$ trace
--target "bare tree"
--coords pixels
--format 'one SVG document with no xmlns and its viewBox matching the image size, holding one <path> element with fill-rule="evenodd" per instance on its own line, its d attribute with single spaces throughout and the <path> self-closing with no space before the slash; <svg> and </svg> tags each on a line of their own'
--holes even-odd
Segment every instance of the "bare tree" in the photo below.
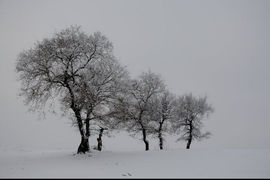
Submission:
<svg viewBox="0 0 270 180">
<path fill-rule="evenodd" d="M 93 117 L 91 120 L 91 129 L 95 132 L 93 133 L 98 134 L 97 143 L 96 149 L 100 151 L 102 150 L 103 142 L 102 143 L 102 138 L 104 134 L 108 136 L 110 136 L 110 134 L 113 130 L 117 130 L 120 129 L 120 126 L 118 126 L 119 121 L 120 123 L 119 119 L 115 119 L 116 115 L 121 112 L 112 111 L 110 106 L 114 105 L 115 102 L 112 102 L 107 106 L 106 107 L 99 109 L 103 111 L 101 112 L 93 112 Z"/>
<path fill-rule="evenodd" d="M 127 130 L 136 134 L 138 133 L 142 133 L 142 139 L 145 144 L 145 151 L 149 150 L 149 143 L 147 139 L 147 134 L 150 128 L 149 124 L 151 120 L 148 112 L 150 111 L 151 101 L 156 95 L 160 93 L 164 90 L 165 86 L 159 75 L 153 73 L 149 71 L 149 72 L 142 74 L 139 79 L 133 80 L 131 82 L 126 95 L 118 101 L 122 104 L 115 109 L 120 109 L 119 111 L 122 116 L 123 117 L 119 117 L 124 123 Z"/>
<path fill-rule="evenodd" d="M 213 112 L 213 108 L 206 102 L 207 98 L 208 97 L 198 98 L 194 97 L 191 93 L 186 95 L 181 96 L 177 99 L 176 114 L 176 118 L 173 122 L 173 127 L 174 131 L 178 133 L 182 133 L 180 138 L 177 140 L 183 140 L 187 141 L 187 145 L 186 148 L 189 149 L 191 144 L 192 140 L 200 140 L 204 138 L 208 138 L 210 134 L 210 132 L 203 133 L 202 134 L 201 129 L 203 125 L 202 120 L 209 116 L 209 114 Z"/>
<path fill-rule="evenodd" d="M 102 138 L 105 131 L 106 133 L 104 134 L 109 135 L 109 128 L 107 128 L 107 125 L 101 125 L 95 124 L 93 125 L 92 123 L 91 128 L 93 132 L 94 130 L 94 133 L 98 135 L 97 142 L 97 146 L 96 146 L 93 148 L 99 151 L 101 151 L 103 146 Z"/>
<path fill-rule="evenodd" d="M 63 109 L 70 109 L 75 120 L 74 124 L 78 127 L 81 137 L 81 141 L 77 153 L 84 153 L 89 151 L 89 144 L 88 140 L 90 135 L 89 128 L 89 121 L 93 118 L 93 112 L 96 105 L 104 102 L 112 96 L 112 92 L 116 92 L 119 83 L 114 83 L 124 75 L 124 70 L 113 55 L 113 47 L 111 42 L 103 35 L 99 32 L 89 35 L 81 31 L 79 27 L 72 26 L 55 34 L 51 38 L 47 38 L 40 42 L 37 42 L 34 48 L 23 52 L 19 54 L 16 68 L 22 82 L 21 95 L 25 97 L 25 103 L 29 105 L 31 109 L 36 110 L 45 106 L 48 101 L 53 101 L 56 97 L 60 99 Z"/>
<path fill-rule="evenodd" d="M 151 130 L 153 135 L 158 137 L 160 150 L 164 149 L 163 148 L 164 137 L 163 137 L 165 132 L 169 132 L 170 124 L 174 117 L 175 103 L 175 96 L 172 94 L 167 90 L 166 90 L 159 95 L 154 97 L 151 103 L 149 114 L 151 118 Z"/>
</svg>

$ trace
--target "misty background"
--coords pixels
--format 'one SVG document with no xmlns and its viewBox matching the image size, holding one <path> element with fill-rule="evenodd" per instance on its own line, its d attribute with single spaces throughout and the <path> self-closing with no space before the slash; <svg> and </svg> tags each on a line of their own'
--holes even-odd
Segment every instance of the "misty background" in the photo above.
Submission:
<svg viewBox="0 0 270 180">
<path fill-rule="evenodd" d="M 132 77 L 137 77 L 141 72 L 150 70 L 162 76 L 171 92 L 180 95 L 191 92 L 196 96 L 202 96 L 207 95 L 209 103 L 214 107 L 215 111 L 205 122 L 205 130 L 209 130 L 213 134 L 211 138 L 200 142 L 195 142 L 191 145 L 196 148 L 270 148 L 270 121 L 269 117 L 270 103 L 270 70 L 270 1 L 230 0 L 206 0 L 202 1 L 160 0 L 76 0 L 72 1 L 64 0 L 48 0 L 44 1 L 28 0 L 0 0 L 0 125 L 0 148 L 21 148 L 70 147 L 76 150 L 80 138 L 76 128 L 71 127 L 71 121 L 66 117 L 61 117 L 60 113 L 56 115 L 48 114 L 45 119 L 35 113 L 28 112 L 28 108 L 23 103 L 23 99 L 18 97 L 20 84 L 17 80 L 15 69 L 17 55 L 22 51 L 33 47 L 35 42 L 47 37 L 71 25 L 80 25 L 83 31 L 90 33 L 100 31 L 104 34 L 113 42 L 115 55 L 123 65 L 126 65 Z M 122 143 L 122 147 L 128 148 L 140 141 L 120 133 L 110 140 L 104 141 L 104 145 L 108 144 L 108 150 L 111 143 Z M 185 148 L 185 142 L 178 142 L 178 148 Z M 90 141 L 90 145 L 96 144 L 96 141 Z M 154 145 L 150 140 L 150 149 Z M 137 148 L 144 150 L 142 145 Z M 165 137 L 169 143 L 170 137 Z"/>
</svg>

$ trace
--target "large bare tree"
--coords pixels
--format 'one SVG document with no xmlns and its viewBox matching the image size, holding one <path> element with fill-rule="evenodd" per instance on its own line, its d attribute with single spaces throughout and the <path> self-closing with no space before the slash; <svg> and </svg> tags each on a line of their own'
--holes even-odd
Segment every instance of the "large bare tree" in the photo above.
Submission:
<svg viewBox="0 0 270 180">
<path fill-rule="evenodd" d="M 81 142 L 76 153 L 84 153 L 89 151 L 89 144 L 88 140 L 90 135 L 90 120 L 95 118 L 95 109 L 98 105 L 105 104 L 116 94 L 121 83 L 117 83 L 125 76 L 126 72 L 113 55 L 113 45 L 106 37 L 99 32 L 89 35 L 81 31 L 80 27 L 72 26 L 55 34 L 51 37 L 39 42 L 31 49 L 24 51 L 19 55 L 16 68 L 21 81 L 21 94 L 25 99 L 25 103 L 31 106 L 29 107 L 35 110 L 44 106 L 49 101 L 58 98 L 63 108 L 70 109 L 75 120 L 75 125 L 77 126 L 81 136 Z"/>
<path fill-rule="evenodd" d="M 187 141 L 187 146 L 185 148 L 190 149 L 191 142 L 194 140 L 200 140 L 204 138 L 208 138 L 211 132 L 207 132 L 203 133 L 201 131 L 203 124 L 203 120 L 209 116 L 209 114 L 213 112 L 213 109 L 211 105 L 207 103 L 207 97 L 200 97 L 198 98 L 194 97 L 191 93 L 178 97 L 177 101 L 176 110 L 176 117 L 173 122 L 173 131 L 181 134 L 181 137 L 177 140 L 182 140 Z"/>
</svg>

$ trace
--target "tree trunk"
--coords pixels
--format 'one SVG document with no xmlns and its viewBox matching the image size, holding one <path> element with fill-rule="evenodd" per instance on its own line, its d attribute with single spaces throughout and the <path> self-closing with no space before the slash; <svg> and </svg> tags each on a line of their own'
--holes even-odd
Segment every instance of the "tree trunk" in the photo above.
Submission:
<svg viewBox="0 0 270 180">
<path fill-rule="evenodd" d="M 190 149 L 190 144 L 191 146 L 192 139 L 189 139 L 187 143 L 186 149 Z"/>
<path fill-rule="evenodd" d="M 90 114 L 91 113 L 87 113 L 87 117 L 85 121 L 86 137 L 87 136 L 88 137 L 90 137 L 90 116 L 89 118 Z"/>
<path fill-rule="evenodd" d="M 78 154 L 80 153 L 84 153 L 88 152 L 90 148 L 89 147 L 89 136 L 85 133 L 81 117 L 79 111 L 75 111 L 75 114 L 77 119 L 78 127 L 80 132 L 81 138 L 81 142 L 78 148 L 77 152 Z"/>
<path fill-rule="evenodd" d="M 145 144 L 145 151 L 148 151 L 149 149 L 149 143 L 147 139 L 146 138 L 146 130 L 144 129 L 142 129 L 143 136 L 143 140 Z"/>
<path fill-rule="evenodd" d="M 160 131 L 158 137 L 159 135 L 159 144 L 160 150 L 163 150 L 163 142 L 162 133 Z"/>
<path fill-rule="evenodd" d="M 159 127 L 158 133 L 159 143 L 160 150 L 163 150 L 163 142 L 162 131 L 162 127 L 163 123 L 161 122 L 159 122 L 160 126 Z"/>
<path fill-rule="evenodd" d="M 77 154 L 84 153 L 88 152 L 89 150 L 89 142 L 88 137 L 82 136 L 81 138 L 81 142 L 78 148 L 77 153 Z"/>
<path fill-rule="evenodd" d="M 139 116 L 139 120 L 142 130 L 143 140 L 145 144 L 145 151 L 148 151 L 149 149 L 149 143 L 147 139 L 146 138 L 146 130 L 143 125 L 142 121 L 142 117 L 144 110 L 141 110 Z"/>
<path fill-rule="evenodd" d="M 192 137 L 193 129 L 192 123 L 191 121 L 189 125 L 190 127 L 189 134 L 189 138 L 187 144 L 186 149 L 190 149 L 190 146 L 192 141 Z"/>
<path fill-rule="evenodd" d="M 98 143 L 97 148 L 100 152 L 102 149 L 102 137 L 104 129 L 105 128 L 100 128 L 99 135 L 99 137 L 97 139 Z"/>
<path fill-rule="evenodd" d="M 75 103 L 75 99 L 74 94 L 71 87 L 70 86 L 68 82 L 68 76 L 66 71 L 65 73 L 65 81 L 64 79 L 65 86 L 69 91 L 71 100 L 71 104 L 70 107 L 73 111 L 75 115 L 77 122 L 79 130 L 81 137 L 81 142 L 78 148 L 77 153 L 77 154 L 84 153 L 88 152 L 89 150 L 89 136 L 85 134 L 84 130 L 83 123 L 80 111 L 82 110 L 78 108 L 77 107 Z"/>
</svg>

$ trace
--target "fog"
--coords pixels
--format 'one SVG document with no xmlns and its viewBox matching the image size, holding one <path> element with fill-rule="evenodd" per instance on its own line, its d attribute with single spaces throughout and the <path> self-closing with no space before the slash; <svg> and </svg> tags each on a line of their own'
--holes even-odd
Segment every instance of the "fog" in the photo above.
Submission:
<svg viewBox="0 0 270 180">
<path fill-rule="evenodd" d="M 207 95 L 209 103 L 214 107 L 215 111 L 205 122 L 205 130 L 209 130 L 214 135 L 209 139 L 193 145 L 198 148 L 270 148 L 269 114 L 270 86 L 270 60 L 270 5 L 270 1 L 211 0 L 199 1 L 163 0 L 104 0 L 88 1 L 76 0 L 71 1 L 49 0 L 44 1 L 28 0 L 0 0 L 0 83 L 0 147 L 52 147 L 65 145 L 76 148 L 79 143 L 79 135 L 76 129 L 72 127 L 69 119 L 59 115 L 48 114 L 46 120 L 36 113 L 28 112 L 28 107 L 23 104 L 23 99 L 18 96 L 20 85 L 15 69 L 16 59 L 19 53 L 34 46 L 35 42 L 51 35 L 71 25 L 80 25 L 83 31 L 90 33 L 100 31 L 104 34 L 113 42 L 115 55 L 123 65 L 127 66 L 132 77 L 136 77 L 140 73 L 149 69 L 161 75 L 166 83 L 169 90 L 178 95 L 191 92 L 196 96 L 202 96 Z M 184 147 L 184 143 L 179 142 L 179 147 Z M 118 139 L 126 139 L 119 134 Z M 114 142 L 118 142 L 116 135 Z"/>
</svg>

